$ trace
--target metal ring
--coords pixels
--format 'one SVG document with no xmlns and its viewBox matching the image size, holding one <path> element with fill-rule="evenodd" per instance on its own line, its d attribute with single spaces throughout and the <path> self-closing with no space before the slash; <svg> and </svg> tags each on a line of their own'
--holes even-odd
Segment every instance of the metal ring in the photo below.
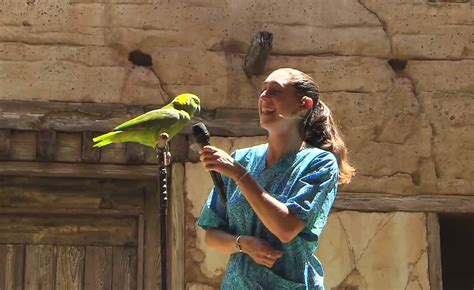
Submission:
<svg viewBox="0 0 474 290">
<path fill-rule="evenodd" d="M 267 253 L 266 257 L 271 258 L 271 256 L 272 250 L 269 250 L 268 255 Z"/>
</svg>

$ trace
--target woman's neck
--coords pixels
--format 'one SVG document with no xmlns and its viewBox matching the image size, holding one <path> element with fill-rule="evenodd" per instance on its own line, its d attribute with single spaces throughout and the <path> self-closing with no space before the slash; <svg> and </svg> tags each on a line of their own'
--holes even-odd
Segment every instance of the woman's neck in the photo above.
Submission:
<svg viewBox="0 0 474 290">
<path fill-rule="evenodd" d="M 291 153 L 299 151 L 303 146 L 303 140 L 298 133 L 295 134 L 269 134 L 268 141 L 268 147 L 267 158 L 266 163 L 267 161 L 267 167 L 271 167 L 272 165 L 276 163 L 285 156 Z"/>
</svg>

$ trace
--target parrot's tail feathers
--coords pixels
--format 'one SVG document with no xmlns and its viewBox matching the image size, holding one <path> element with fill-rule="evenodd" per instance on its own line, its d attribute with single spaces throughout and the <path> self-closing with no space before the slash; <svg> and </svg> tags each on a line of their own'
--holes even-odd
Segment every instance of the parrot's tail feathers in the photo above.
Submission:
<svg viewBox="0 0 474 290">
<path fill-rule="evenodd" d="M 116 131 L 113 131 L 96 137 L 94 138 L 93 139 L 94 142 L 97 142 L 102 141 L 108 138 L 117 134 L 118 133 L 120 132 Z"/>
<path fill-rule="evenodd" d="M 104 140 L 100 142 L 93 145 L 93 147 L 102 147 L 107 145 L 113 143 L 111 140 Z"/>
</svg>

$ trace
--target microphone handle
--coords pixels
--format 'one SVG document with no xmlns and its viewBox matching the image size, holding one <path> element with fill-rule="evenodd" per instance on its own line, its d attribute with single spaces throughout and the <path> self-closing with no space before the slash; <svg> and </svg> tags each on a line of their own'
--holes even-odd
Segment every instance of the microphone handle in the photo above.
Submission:
<svg viewBox="0 0 474 290">
<path fill-rule="evenodd" d="M 210 174 L 214 184 L 218 191 L 218 193 L 222 200 L 224 205 L 227 203 L 227 199 L 225 191 L 225 189 L 222 177 L 219 173 L 212 171 L 210 171 Z"/>
</svg>

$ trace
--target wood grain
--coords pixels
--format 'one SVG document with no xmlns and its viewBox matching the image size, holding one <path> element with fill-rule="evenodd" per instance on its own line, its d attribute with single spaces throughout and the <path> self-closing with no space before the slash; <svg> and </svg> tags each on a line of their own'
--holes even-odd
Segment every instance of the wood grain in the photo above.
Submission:
<svg viewBox="0 0 474 290">
<path fill-rule="evenodd" d="M 10 158 L 13 160 L 22 160 L 29 161 L 36 160 L 36 152 L 37 132 L 33 131 L 12 131 L 10 138 Z"/>
<path fill-rule="evenodd" d="M 474 212 L 474 195 L 443 195 L 439 194 L 423 195 L 399 195 L 380 193 L 361 193 L 339 192 L 336 197 L 334 208 L 340 210 L 350 210 L 384 212 L 404 211 L 415 212 L 465 213 Z"/>
<path fill-rule="evenodd" d="M 137 285 L 137 263 L 136 248 L 122 247 L 113 247 L 113 280 L 112 284 L 114 290 L 132 290 L 136 289 Z"/>
<path fill-rule="evenodd" d="M 144 263 L 145 235 L 145 219 L 144 215 L 140 215 L 138 219 L 138 238 L 137 259 L 137 290 L 143 290 L 144 280 L 143 282 L 144 276 Z"/>
<path fill-rule="evenodd" d="M 44 244 L 67 245 L 114 245 L 118 246 L 122 245 L 137 246 L 137 222 L 136 218 L 126 217 L 102 217 L 98 219 L 95 217 L 73 216 L 66 216 L 52 219 L 46 216 L 30 216 L 0 215 L 0 240 L 4 243 L 33 244 L 37 245 Z"/>
<path fill-rule="evenodd" d="M 94 147 L 93 148 L 94 143 L 92 140 L 94 137 L 100 135 L 98 132 L 86 131 L 84 131 L 82 135 L 82 145 L 81 160 L 84 162 L 98 163 L 100 160 L 100 148 Z"/>
<path fill-rule="evenodd" d="M 24 253 L 25 249 L 24 245 L 0 245 L 0 289 L 23 290 L 23 281 L 24 265 Z"/>
<path fill-rule="evenodd" d="M 43 129 L 38 131 L 37 138 L 37 143 L 36 148 L 37 154 L 36 156 L 38 161 L 53 161 L 56 151 L 56 131 L 49 129 Z"/>
<path fill-rule="evenodd" d="M 145 240 L 145 252 L 144 263 L 145 261 L 144 270 L 144 288 L 147 290 L 151 290 L 160 289 L 161 279 L 161 266 L 160 243 L 160 232 L 159 213 L 157 187 L 156 184 L 146 188 L 145 197 L 145 229 L 146 233 Z"/>
<path fill-rule="evenodd" d="M 82 138 L 82 133 L 66 133 L 56 132 L 56 150 L 54 158 L 54 161 L 63 162 L 81 162 L 82 160 L 81 156 Z"/>
<path fill-rule="evenodd" d="M 85 261 L 84 282 L 84 290 L 112 290 L 112 247 L 105 247 L 87 246 L 86 249 Z"/>
<path fill-rule="evenodd" d="M 53 245 L 26 245 L 25 272 L 25 290 L 36 290 L 40 289 L 45 290 L 54 290 L 54 281 L 56 256 Z"/>
<path fill-rule="evenodd" d="M 83 289 L 85 251 L 84 247 L 57 246 L 57 254 L 56 281 L 56 289 L 81 290 Z"/>
<path fill-rule="evenodd" d="M 89 179 L 67 178 L 50 178 L 32 177 L 28 178 L 14 177 L 0 177 L 0 208 L 41 208 L 45 213 L 49 209 L 102 209 L 129 210 L 132 212 L 144 212 L 144 196 L 143 191 L 146 183 L 142 182 L 122 180 L 109 180 Z"/>
<path fill-rule="evenodd" d="M 50 162 L 46 163 L 34 162 L 25 162 L 3 161 L 0 164 L 0 174 L 6 176 L 34 176 L 57 177 L 75 177 L 98 178 L 134 179 L 135 180 L 152 179 L 156 178 L 156 166 L 150 165 L 128 165 L 106 164 L 86 164 L 66 163 Z"/>
<path fill-rule="evenodd" d="M 185 240 L 185 218 L 186 214 L 184 205 L 185 203 L 184 191 L 185 173 L 183 164 L 177 163 L 172 166 L 171 178 L 172 182 L 169 194 L 169 223 L 171 224 L 169 238 L 169 252 L 168 256 L 170 260 L 169 266 L 170 272 L 170 279 L 169 284 L 172 289 L 185 289 Z"/>
<path fill-rule="evenodd" d="M 427 213 L 426 218 L 427 233 L 428 251 L 428 270 L 430 285 L 430 290 L 443 290 L 442 275 L 441 247 L 440 240 L 440 233 L 438 215 L 435 213 Z"/>
<path fill-rule="evenodd" d="M 0 160 L 6 160 L 10 159 L 10 154 L 11 134 L 11 130 L 9 129 L 0 129 Z"/>
</svg>

